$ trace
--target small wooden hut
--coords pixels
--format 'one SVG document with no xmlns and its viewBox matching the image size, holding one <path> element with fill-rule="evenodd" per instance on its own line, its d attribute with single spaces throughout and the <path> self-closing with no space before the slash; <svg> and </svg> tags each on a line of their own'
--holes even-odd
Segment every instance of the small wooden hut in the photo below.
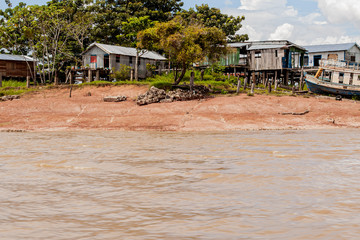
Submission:
<svg viewBox="0 0 360 240">
<path fill-rule="evenodd" d="M 83 54 L 83 66 L 92 69 L 100 69 L 119 70 L 121 65 L 121 64 L 129 66 L 132 68 L 135 68 L 136 50 L 137 49 L 133 48 L 111 45 L 96 43 L 92 43 Z M 155 52 L 151 51 L 146 51 L 140 54 L 138 62 L 139 70 L 139 78 L 146 78 L 148 74 L 147 64 L 155 65 L 158 69 L 164 69 L 166 58 L 159 54 Z"/>
<path fill-rule="evenodd" d="M 18 55 L 4 54 L 0 54 L 0 74 L 2 77 L 15 78 L 25 78 L 34 74 L 34 60 L 28 56 Z"/>
</svg>

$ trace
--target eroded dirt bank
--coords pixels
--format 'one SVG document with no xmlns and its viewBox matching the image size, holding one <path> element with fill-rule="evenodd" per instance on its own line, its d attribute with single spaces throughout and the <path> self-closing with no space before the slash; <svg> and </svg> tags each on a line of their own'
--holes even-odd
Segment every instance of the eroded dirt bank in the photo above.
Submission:
<svg viewBox="0 0 360 240">
<path fill-rule="evenodd" d="M 301 96 L 295 97 L 282 97 L 259 95 L 252 97 L 242 94 L 238 96 L 221 96 L 209 99 L 167 103 L 160 103 L 142 106 L 138 106 L 134 101 L 138 95 L 147 91 L 147 87 L 132 86 L 92 87 L 88 86 L 81 89 L 74 89 L 69 99 L 69 89 L 58 89 L 46 90 L 24 96 L 18 100 L 0 102 L 0 131 L 19 130 L 32 131 L 101 130 L 146 130 L 173 131 L 217 131 L 275 129 L 313 129 L 346 127 L 351 128 L 360 126 L 360 104 L 349 100 L 339 101 L 314 97 L 306 98 Z M 103 97 L 113 95 L 124 95 L 128 97 L 128 101 L 115 103 L 104 102 Z M 280 113 L 288 113 L 293 112 L 298 113 L 308 111 L 310 112 L 304 115 L 283 115 Z"/>
</svg>

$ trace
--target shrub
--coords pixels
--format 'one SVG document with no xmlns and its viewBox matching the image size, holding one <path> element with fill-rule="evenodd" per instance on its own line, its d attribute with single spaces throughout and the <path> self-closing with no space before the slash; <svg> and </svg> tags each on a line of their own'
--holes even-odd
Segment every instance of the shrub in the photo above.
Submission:
<svg viewBox="0 0 360 240">
<path fill-rule="evenodd" d="M 167 90 L 171 90 L 172 88 L 172 83 L 167 81 L 158 81 L 154 82 L 150 85 L 160 89 Z"/>
<path fill-rule="evenodd" d="M 115 71 L 114 67 L 113 69 L 112 73 L 113 72 L 110 76 L 112 78 L 117 80 L 115 81 L 124 81 L 129 79 L 131 67 L 123 64 L 120 64 L 120 69 L 117 71 Z"/>
</svg>

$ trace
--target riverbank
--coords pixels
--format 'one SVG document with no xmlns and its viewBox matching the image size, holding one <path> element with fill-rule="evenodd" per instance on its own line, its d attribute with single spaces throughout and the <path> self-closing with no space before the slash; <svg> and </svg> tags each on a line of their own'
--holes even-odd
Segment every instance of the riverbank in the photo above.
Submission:
<svg viewBox="0 0 360 240">
<path fill-rule="evenodd" d="M 222 95 L 207 99 L 166 103 L 159 103 L 142 106 L 138 106 L 135 101 L 137 96 L 146 92 L 149 87 L 141 86 L 125 85 L 127 86 L 107 86 L 103 87 L 87 86 L 72 91 L 72 97 L 69 99 L 69 88 L 44 90 L 27 94 L 20 99 L 11 101 L 0 102 L 0 131 L 65 131 L 88 130 L 163 131 L 220 131 L 298 129 L 360 128 L 360 106 L 359 102 L 349 100 L 337 101 L 330 99 L 316 97 L 290 96 L 275 96 L 261 95 L 249 96 L 242 94 L 235 96 Z M 104 96 L 127 96 L 128 101 L 120 102 L 103 102 Z"/>
</svg>

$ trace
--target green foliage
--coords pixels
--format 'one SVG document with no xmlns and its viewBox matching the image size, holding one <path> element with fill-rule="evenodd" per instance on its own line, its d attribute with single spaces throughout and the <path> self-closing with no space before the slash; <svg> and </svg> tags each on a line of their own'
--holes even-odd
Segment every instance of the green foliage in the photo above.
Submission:
<svg viewBox="0 0 360 240">
<path fill-rule="evenodd" d="M 170 90 L 172 89 L 172 85 L 174 85 L 170 82 L 166 81 L 156 81 L 150 84 L 152 85 L 149 86 L 153 86 L 157 88 L 166 90 Z"/>
<path fill-rule="evenodd" d="M 21 87 L 25 88 L 26 86 L 26 82 L 17 81 L 13 80 L 9 80 L 5 81 L 2 81 L 2 88 L 17 88 Z"/>
<path fill-rule="evenodd" d="M 175 84 L 179 84 L 185 74 L 188 67 L 193 63 L 200 62 L 206 57 L 211 61 L 215 61 L 227 52 L 226 43 L 226 37 L 222 31 L 215 27 L 205 27 L 199 24 L 187 22 L 179 16 L 170 21 L 165 23 L 158 23 L 153 27 L 140 32 L 138 36 L 139 43 L 137 47 L 149 49 L 160 49 L 166 53 L 167 53 L 171 61 L 182 69 L 181 73 L 175 81 Z"/>
<path fill-rule="evenodd" d="M 113 79 L 116 79 L 116 81 L 124 81 L 129 79 L 131 67 L 123 64 L 120 64 L 120 69 L 117 71 L 113 68 L 112 74 L 109 76 Z"/>
<path fill-rule="evenodd" d="M 217 8 L 211 8 L 206 4 L 199 5 L 201 6 L 196 5 L 195 9 L 191 8 L 188 10 L 183 10 L 180 14 L 183 18 L 190 22 L 199 22 L 206 27 L 215 27 L 222 30 L 229 40 L 234 41 L 234 40 L 239 41 L 243 41 L 248 40 L 248 35 L 237 35 L 236 32 L 242 27 L 241 22 L 246 19 L 244 16 L 240 17 L 235 17 L 224 14 Z"/>
<path fill-rule="evenodd" d="M 2 81 L 2 86 L 0 89 L 0 97 L 8 95 L 21 95 L 27 92 L 34 91 L 34 89 L 30 89 L 26 88 L 26 82 L 21 82 L 12 80 Z"/>
</svg>

